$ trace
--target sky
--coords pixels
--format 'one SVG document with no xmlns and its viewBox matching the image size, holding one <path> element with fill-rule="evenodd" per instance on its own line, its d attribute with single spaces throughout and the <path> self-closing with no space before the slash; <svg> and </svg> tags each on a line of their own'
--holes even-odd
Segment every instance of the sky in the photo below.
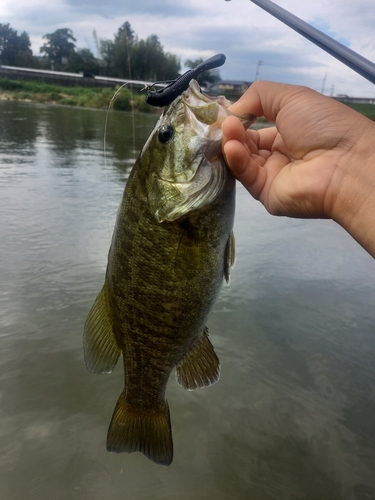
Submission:
<svg viewBox="0 0 375 500">
<path fill-rule="evenodd" d="M 34 55 L 39 54 L 39 49 L 44 43 L 43 36 L 60 28 L 70 28 L 77 40 L 77 48 L 90 48 L 96 56 L 96 47 L 93 35 L 94 29 L 99 38 L 112 40 L 119 27 L 127 20 L 140 40 L 156 33 L 165 51 L 179 56 L 183 71 L 186 59 L 207 58 L 217 53 L 224 53 L 227 58 L 225 65 L 219 70 L 222 79 L 253 81 L 257 78 L 286 83 L 306 85 L 327 95 L 344 95 L 360 97 L 375 97 L 375 86 L 314 45 L 248 0 L 85 0 L 0 0 L 0 23 L 8 23 L 20 34 L 23 30 L 29 34 Z M 317 0 L 313 2 L 297 0 L 274 0 L 279 5 L 375 63 L 375 0 Z"/>
</svg>

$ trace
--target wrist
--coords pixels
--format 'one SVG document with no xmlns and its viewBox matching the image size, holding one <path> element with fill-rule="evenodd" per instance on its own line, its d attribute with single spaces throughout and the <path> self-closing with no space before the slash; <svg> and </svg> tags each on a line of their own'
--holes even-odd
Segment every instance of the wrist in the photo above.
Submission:
<svg viewBox="0 0 375 500">
<path fill-rule="evenodd" d="M 339 167 L 339 177 L 336 200 L 332 208 L 332 218 L 351 234 L 371 255 L 375 258 L 375 123 L 363 118 L 358 130 L 357 139 L 352 145 L 347 153 L 342 155 Z"/>
</svg>

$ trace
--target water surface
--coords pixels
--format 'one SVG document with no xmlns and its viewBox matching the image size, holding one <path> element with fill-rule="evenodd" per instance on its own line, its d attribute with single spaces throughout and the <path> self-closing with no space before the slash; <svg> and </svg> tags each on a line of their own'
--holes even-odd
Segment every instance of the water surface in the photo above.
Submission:
<svg viewBox="0 0 375 500">
<path fill-rule="evenodd" d="M 175 452 L 174 461 L 168 469 L 155 465 L 140 454 L 108 454 L 105 448 L 107 428 L 123 382 L 121 364 L 110 377 L 87 373 L 82 355 L 82 331 L 85 318 L 102 284 L 116 211 L 135 155 L 151 131 L 156 116 L 137 115 L 135 152 L 133 148 L 131 116 L 125 113 L 110 113 L 106 162 L 103 155 L 103 132 L 106 112 L 1 101 L 0 106 L 0 421 L 0 498 L 6 500 L 37 499 L 41 500 L 122 498 L 131 500 L 286 499 L 375 499 L 375 262 L 339 227 L 330 221 L 303 221 L 272 217 L 238 185 L 236 222 L 237 262 L 229 289 L 225 285 L 209 321 L 212 340 L 222 364 L 222 378 L 216 386 L 192 392 L 184 391 L 171 377 L 167 392 L 171 412 Z"/>
</svg>

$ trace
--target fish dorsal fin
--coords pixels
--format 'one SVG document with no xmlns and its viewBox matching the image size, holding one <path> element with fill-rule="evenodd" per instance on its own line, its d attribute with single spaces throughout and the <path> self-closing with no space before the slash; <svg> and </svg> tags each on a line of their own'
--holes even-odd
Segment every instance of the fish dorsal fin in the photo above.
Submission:
<svg viewBox="0 0 375 500">
<path fill-rule="evenodd" d="M 235 261 L 235 239 L 233 231 L 231 231 L 227 244 L 226 248 L 224 264 L 224 276 L 227 283 L 229 284 L 230 280 L 230 269 L 234 267 Z"/>
<path fill-rule="evenodd" d="M 84 355 L 87 368 L 90 372 L 103 374 L 112 372 L 117 362 L 121 351 L 118 347 L 113 333 L 112 324 L 110 316 L 110 307 L 106 285 L 105 284 L 98 295 L 85 323 L 84 332 Z"/>
<path fill-rule="evenodd" d="M 203 333 L 197 343 L 189 350 L 185 356 L 176 366 L 176 377 L 178 383 L 188 390 L 193 390 L 212 385 L 218 381 L 220 376 L 220 365 L 219 360 L 208 337 L 208 330 L 205 326 Z"/>
</svg>

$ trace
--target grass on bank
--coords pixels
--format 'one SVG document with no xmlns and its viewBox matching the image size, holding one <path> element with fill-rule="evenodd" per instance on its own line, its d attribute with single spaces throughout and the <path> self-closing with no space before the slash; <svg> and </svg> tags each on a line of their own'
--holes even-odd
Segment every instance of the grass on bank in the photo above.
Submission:
<svg viewBox="0 0 375 500">
<path fill-rule="evenodd" d="M 68 87 L 47 83 L 42 80 L 33 81 L 15 80 L 0 78 L 0 91 L 11 99 L 18 100 L 27 100 L 42 103 L 51 103 L 65 105 L 95 108 L 107 108 L 115 92 L 115 89 L 105 88 Z M 136 111 L 151 112 L 152 108 L 145 101 L 145 92 L 133 91 L 133 96 L 129 88 L 123 87 L 112 104 L 113 109 L 125 111 L 132 111 L 132 106 Z"/>
<path fill-rule="evenodd" d="M 367 117 L 373 121 L 375 121 L 375 104 L 361 103 L 357 103 L 345 101 L 342 101 L 340 98 L 340 102 L 342 102 L 346 105 Z"/>
<path fill-rule="evenodd" d="M 68 87 L 47 83 L 43 80 L 29 81 L 0 78 L 0 92 L 10 99 L 21 100 L 28 100 L 41 103 L 50 103 L 75 106 L 97 108 L 107 108 L 116 90 L 108 88 L 74 87 Z M 129 88 L 123 87 L 111 106 L 116 110 L 129 111 L 133 110 L 145 112 L 153 112 L 156 110 L 145 102 L 145 92 L 140 92 L 139 88 L 133 91 L 133 97 Z M 339 100 L 372 120 L 375 121 L 375 104 L 356 103 Z M 236 100 L 233 96 L 229 96 L 232 100 Z"/>
</svg>

